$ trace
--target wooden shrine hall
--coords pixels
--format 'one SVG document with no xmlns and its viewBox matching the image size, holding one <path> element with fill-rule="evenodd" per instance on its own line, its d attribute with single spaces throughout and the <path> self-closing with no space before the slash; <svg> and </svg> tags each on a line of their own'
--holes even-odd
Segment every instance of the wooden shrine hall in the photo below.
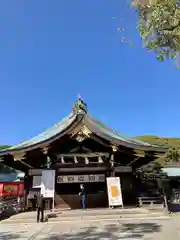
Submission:
<svg viewBox="0 0 180 240">
<path fill-rule="evenodd" d="M 123 201 L 124 205 L 131 205 L 136 204 L 136 176 L 133 174 L 135 169 L 155 159 L 159 154 L 163 153 L 167 150 L 161 146 L 149 144 L 120 134 L 106 126 L 102 123 L 91 116 L 88 112 L 87 106 L 82 99 L 78 99 L 74 106 L 72 111 L 67 117 L 44 132 L 28 140 L 4 150 L 0 152 L 1 162 L 25 173 L 25 192 L 28 206 L 33 203 L 34 195 L 40 192 L 40 181 L 42 169 L 46 168 L 55 169 L 55 207 L 58 208 L 68 207 L 73 208 L 81 208 L 79 192 L 80 192 L 80 184 L 83 183 L 85 187 L 87 195 L 87 207 L 104 207 L 108 205 L 106 177 L 111 176 L 120 176 Z"/>
</svg>

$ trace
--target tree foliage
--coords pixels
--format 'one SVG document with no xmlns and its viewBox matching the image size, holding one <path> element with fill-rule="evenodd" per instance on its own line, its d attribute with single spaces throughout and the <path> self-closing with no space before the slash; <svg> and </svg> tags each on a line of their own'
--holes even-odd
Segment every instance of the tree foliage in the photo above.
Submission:
<svg viewBox="0 0 180 240">
<path fill-rule="evenodd" d="M 16 171 L 16 170 L 10 167 L 5 165 L 0 162 L 0 173 L 15 173 Z M 0 150 L 1 150 L 5 149 L 9 147 L 8 145 L 0 145 Z"/>
<path fill-rule="evenodd" d="M 158 177 L 156 176 L 161 176 L 163 172 L 162 171 L 162 164 L 158 162 L 154 161 L 149 163 L 148 164 L 141 167 L 136 170 L 136 174 L 138 178 L 146 180 L 152 179 L 156 179 Z"/>
<path fill-rule="evenodd" d="M 178 149 L 176 148 L 171 148 L 166 154 L 164 160 L 164 164 L 176 163 L 180 161 L 180 153 Z"/>
<path fill-rule="evenodd" d="M 177 0 L 134 0 L 132 5 L 137 10 L 139 18 L 138 23 L 138 28 L 140 35 L 145 47 L 150 51 L 154 51 L 158 60 L 163 61 L 166 59 L 172 59 L 178 61 L 180 54 L 180 2 Z"/>
<path fill-rule="evenodd" d="M 3 150 L 11 146 L 5 145 L 0 145 L 0 150 Z"/>
<path fill-rule="evenodd" d="M 136 173 L 139 178 L 144 179 L 154 179 L 158 177 L 164 177 L 164 174 L 162 170 L 164 166 L 168 165 L 169 164 L 176 163 L 180 161 L 180 154 L 179 150 L 175 148 L 171 148 L 166 152 L 165 156 L 162 157 L 143 166 L 138 169 L 137 168 L 137 173 Z"/>
<path fill-rule="evenodd" d="M 18 172 L 14 169 L 1 163 L 0 164 L 0 173 L 8 173 L 6 174 L 10 173 L 14 173 Z"/>
</svg>

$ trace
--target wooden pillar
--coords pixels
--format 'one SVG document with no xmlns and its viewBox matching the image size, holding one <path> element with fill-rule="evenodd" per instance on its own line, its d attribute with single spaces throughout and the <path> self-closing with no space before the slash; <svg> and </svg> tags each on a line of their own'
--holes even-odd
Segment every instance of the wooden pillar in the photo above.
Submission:
<svg viewBox="0 0 180 240">
<path fill-rule="evenodd" d="M 112 152 L 110 157 L 111 169 L 111 177 L 115 177 L 115 170 L 114 166 L 115 164 L 114 159 L 114 155 L 117 150 L 117 147 L 116 146 L 112 146 Z"/>
<path fill-rule="evenodd" d="M 101 156 L 98 156 L 98 163 L 103 163 L 103 160 Z"/>
<path fill-rule="evenodd" d="M 110 172 L 111 177 L 115 177 L 115 173 L 114 164 L 114 153 L 112 153 L 110 158 L 111 168 L 111 174 Z"/>
<path fill-rule="evenodd" d="M 164 201 L 164 206 L 167 211 L 168 209 L 168 203 L 166 193 L 164 188 L 163 181 L 161 178 L 156 178 L 157 184 L 159 189 L 161 189 L 163 195 Z"/>
<path fill-rule="evenodd" d="M 48 154 L 48 147 L 46 147 L 42 149 L 44 156 L 45 154 L 46 160 L 46 168 L 49 169 L 51 168 L 51 160 Z M 46 200 L 48 201 L 45 200 L 46 204 L 45 202 L 45 207 L 47 202 L 47 208 L 50 208 L 47 210 L 54 209 L 54 197 L 52 200 L 52 205 L 51 203 L 51 199 Z"/>
<path fill-rule="evenodd" d="M 46 160 L 46 168 L 48 168 L 48 170 L 51 166 L 51 160 L 49 156 L 48 155 L 48 147 L 46 147 L 42 149 L 44 156 L 45 154 Z"/>
<path fill-rule="evenodd" d="M 61 163 L 64 164 L 65 163 L 64 156 L 61 156 Z"/>
<path fill-rule="evenodd" d="M 78 163 L 77 156 L 74 156 L 74 162 L 77 163 Z"/>
<path fill-rule="evenodd" d="M 28 170 L 27 170 L 24 176 L 24 194 L 23 205 L 25 212 L 28 208 L 28 198 L 29 184 L 28 179 L 29 181 L 28 177 L 29 178 L 28 174 Z"/>
<path fill-rule="evenodd" d="M 85 164 L 89 164 L 89 160 L 88 157 L 85 157 Z"/>
</svg>

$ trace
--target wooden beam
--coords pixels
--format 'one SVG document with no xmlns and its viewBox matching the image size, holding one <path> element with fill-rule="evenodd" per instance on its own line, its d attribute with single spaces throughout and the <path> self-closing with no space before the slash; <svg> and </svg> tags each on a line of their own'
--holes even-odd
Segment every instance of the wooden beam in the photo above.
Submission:
<svg viewBox="0 0 180 240">
<path fill-rule="evenodd" d="M 101 145 L 106 146 L 104 147 L 110 148 L 111 146 L 110 145 L 105 143 L 100 139 L 92 134 L 91 137 L 91 139 L 97 142 Z"/>
<path fill-rule="evenodd" d="M 130 166 L 139 159 L 142 157 L 139 156 L 137 157 L 131 161 L 131 162 L 126 165 L 126 166 Z"/>
<path fill-rule="evenodd" d="M 115 172 L 126 173 L 132 172 L 132 167 L 130 166 L 118 166 L 114 168 L 114 170 Z"/>
<path fill-rule="evenodd" d="M 91 172 L 104 171 L 102 172 L 109 170 L 107 169 L 109 168 L 104 166 L 100 167 L 96 166 L 98 167 L 82 167 L 66 168 L 62 167 L 64 168 L 58 168 L 57 172 L 61 173 L 62 172 L 68 173 L 69 171 L 69 173 L 72 172 Z"/>
<path fill-rule="evenodd" d="M 101 156 L 109 157 L 109 153 L 107 153 L 103 152 L 105 153 L 93 152 L 91 153 L 76 153 L 62 154 L 57 155 L 58 160 L 60 158 L 62 157 L 60 156 L 67 157 L 90 157 L 88 158 L 92 157 L 96 157 Z"/>
<path fill-rule="evenodd" d="M 24 165 L 28 167 L 29 168 L 33 169 L 35 167 L 33 167 L 22 160 L 17 160 L 20 162 Z"/>
</svg>

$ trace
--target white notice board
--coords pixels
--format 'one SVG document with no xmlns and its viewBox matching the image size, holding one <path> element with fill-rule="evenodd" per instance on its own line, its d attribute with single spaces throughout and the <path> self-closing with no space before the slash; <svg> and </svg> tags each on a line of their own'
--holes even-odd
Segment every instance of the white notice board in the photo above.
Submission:
<svg viewBox="0 0 180 240">
<path fill-rule="evenodd" d="M 121 189 L 120 178 L 118 177 L 108 177 L 106 178 L 107 182 L 108 196 L 109 206 L 123 206 L 122 192 Z"/>
<path fill-rule="evenodd" d="M 54 198 L 55 186 L 55 170 L 51 170 L 47 169 L 48 170 L 42 170 L 41 187 L 41 194 L 46 198 Z"/>
</svg>

